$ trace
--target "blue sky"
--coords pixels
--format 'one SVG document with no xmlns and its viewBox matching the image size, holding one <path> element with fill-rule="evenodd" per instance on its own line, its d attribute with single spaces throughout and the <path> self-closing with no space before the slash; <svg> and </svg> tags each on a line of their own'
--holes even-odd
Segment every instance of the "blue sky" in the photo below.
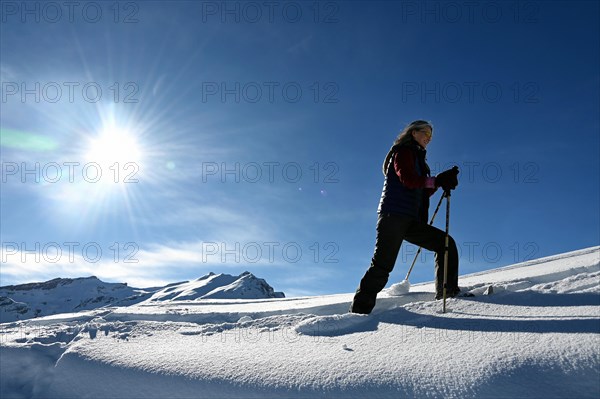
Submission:
<svg viewBox="0 0 600 399">
<path fill-rule="evenodd" d="M 460 183 L 452 197 L 451 232 L 459 246 L 463 274 L 600 244 L 599 187 L 599 96 L 600 76 L 598 2 L 415 2 L 267 2 L 157 1 L 54 3 L 1 1 L 1 199 L 2 285 L 88 275 L 141 287 L 197 278 L 209 272 L 236 274 L 249 270 L 289 296 L 353 292 L 371 259 L 375 236 L 376 211 L 382 186 L 381 162 L 402 127 L 416 118 L 430 120 L 435 128 L 427 159 L 434 173 L 456 164 L 461 168 Z M 405 242 L 389 282 L 402 280 L 417 248 Z M 433 279 L 433 254 L 422 255 L 410 279 L 414 283 Z M 435 224 L 443 229 L 443 210 Z M 431 198 L 434 207 L 441 193 Z"/>
</svg>

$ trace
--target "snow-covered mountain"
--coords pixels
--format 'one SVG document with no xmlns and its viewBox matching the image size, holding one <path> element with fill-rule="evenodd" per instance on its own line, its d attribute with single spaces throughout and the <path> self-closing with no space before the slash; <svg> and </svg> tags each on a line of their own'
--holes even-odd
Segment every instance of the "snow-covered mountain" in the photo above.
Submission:
<svg viewBox="0 0 600 399">
<path fill-rule="evenodd" d="M 0 324 L 0 398 L 308 398 L 514 398 L 600 398 L 600 247 L 595 247 L 460 277 L 460 286 L 475 293 L 476 297 L 448 299 L 448 313 L 441 313 L 441 301 L 433 300 L 434 284 L 415 284 L 404 296 L 394 297 L 383 291 L 371 316 L 346 313 L 353 294 L 292 298 L 199 300 L 201 283 L 219 279 L 214 275 L 179 286 L 174 297 L 142 301 L 131 306 L 109 307 L 73 314 L 64 314 Z"/>
<path fill-rule="evenodd" d="M 0 287 L 0 322 L 9 322 L 57 314 L 91 310 L 108 306 L 128 306 L 147 300 L 154 302 L 209 299 L 240 299 L 283 298 L 284 294 L 273 289 L 265 280 L 256 277 L 251 273 L 245 272 L 237 276 L 210 273 L 194 281 L 170 284 L 164 287 L 140 289 L 130 287 L 125 283 L 106 283 L 94 276 L 85 278 L 59 278 L 40 283 L 33 283 Z"/>
<path fill-rule="evenodd" d="M 150 295 L 142 290 L 132 288 L 123 283 L 106 283 L 94 276 L 83 278 L 58 278 L 45 282 L 6 286 L 0 287 L 0 322 L 6 322 L 62 313 L 67 313 L 93 309 L 118 303 L 125 300 L 130 304 L 136 303 L 146 298 Z"/>
<path fill-rule="evenodd" d="M 284 293 L 275 291 L 264 279 L 259 279 L 249 272 L 245 272 L 237 276 L 233 276 L 225 274 L 218 274 L 210 273 L 196 280 L 172 285 L 159 290 L 150 297 L 149 301 L 186 301 L 204 299 L 249 299 L 272 298 L 285 298 Z"/>
</svg>

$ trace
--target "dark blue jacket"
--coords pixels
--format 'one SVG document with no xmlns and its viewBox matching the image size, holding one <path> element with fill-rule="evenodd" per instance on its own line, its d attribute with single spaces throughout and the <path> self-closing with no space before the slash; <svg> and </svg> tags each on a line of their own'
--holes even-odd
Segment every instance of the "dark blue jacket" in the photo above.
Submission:
<svg viewBox="0 0 600 399">
<path fill-rule="evenodd" d="M 393 155 L 388 165 L 378 210 L 379 213 L 393 213 L 411 217 L 426 223 L 428 218 L 429 198 L 435 191 L 435 178 L 430 177 L 430 169 L 426 162 L 426 151 L 413 140 L 400 146 L 392 148 Z"/>
</svg>

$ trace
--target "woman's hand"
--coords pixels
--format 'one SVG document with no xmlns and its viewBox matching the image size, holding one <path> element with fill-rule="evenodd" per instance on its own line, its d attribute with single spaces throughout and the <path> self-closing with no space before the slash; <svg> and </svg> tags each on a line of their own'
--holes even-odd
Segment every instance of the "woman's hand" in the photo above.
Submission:
<svg viewBox="0 0 600 399">
<path fill-rule="evenodd" d="M 442 187 L 446 191 L 455 189 L 458 184 L 458 180 L 457 178 L 459 171 L 458 167 L 454 165 L 454 167 L 438 174 L 435 178 L 435 187 Z"/>
</svg>

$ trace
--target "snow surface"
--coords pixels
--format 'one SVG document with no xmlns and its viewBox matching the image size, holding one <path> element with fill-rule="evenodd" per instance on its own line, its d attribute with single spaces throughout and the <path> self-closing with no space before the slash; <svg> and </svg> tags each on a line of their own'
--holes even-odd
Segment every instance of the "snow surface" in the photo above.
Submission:
<svg viewBox="0 0 600 399">
<path fill-rule="evenodd" d="M 113 307 L 0 324 L 0 397 L 7 398 L 329 398 L 469 397 L 600 398 L 600 247 L 596 247 L 461 277 L 460 286 L 481 295 L 448 300 L 449 313 L 441 314 L 441 301 L 433 301 L 433 283 L 413 285 L 405 296 L 394 297 L 382 291 L 374 312 L 369 316 L 346 313 L 353 294 L 295 298 L 238 300 L 222 299 L 147 301 L 124 307 Z"/>
</svg>

